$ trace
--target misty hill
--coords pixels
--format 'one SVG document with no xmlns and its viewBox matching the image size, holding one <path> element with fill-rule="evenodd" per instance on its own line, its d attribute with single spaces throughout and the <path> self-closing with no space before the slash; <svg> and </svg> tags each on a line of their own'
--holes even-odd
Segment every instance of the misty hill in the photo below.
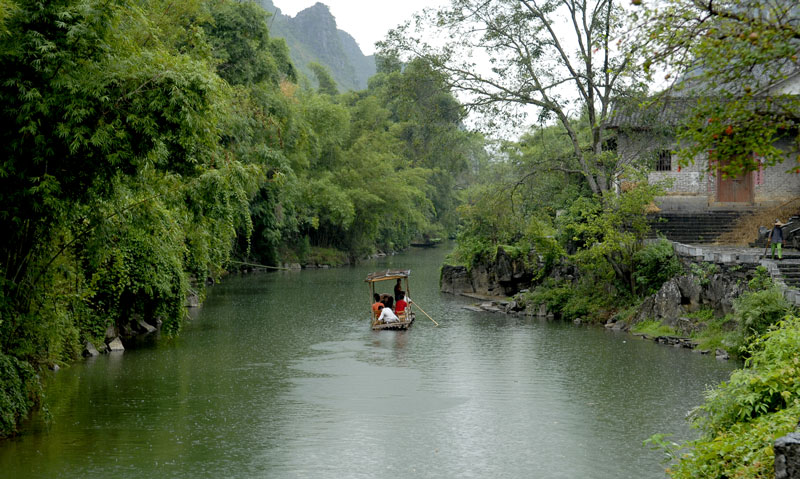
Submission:
<svg viewBox="0 0 800 479">
<path fill-rule="evenodd" d="M 293 18 L 281 13 L 271 0 L 259 0 L 264 9 L 274 16 L 269 20 L 270 36 L 285 38 L 289 48 L 291 57 L 296 67 L 314 82 L 315 78 L 307 64 L 315 61 L 327 67 L 336 81 L 340 91 L 366 89 L 368 77 L 375 74 L 376 70 L 374 56 L 365 56 L 352 36 L 337 28 L 335 19 L 326 5 L 318 3 L 300 12 Z"/>
</svg>

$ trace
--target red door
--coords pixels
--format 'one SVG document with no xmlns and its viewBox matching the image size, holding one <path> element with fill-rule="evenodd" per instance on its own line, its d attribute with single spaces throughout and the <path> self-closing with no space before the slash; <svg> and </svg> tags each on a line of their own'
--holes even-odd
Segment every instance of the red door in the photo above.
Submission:
<svg viewBox="0 0 800 479">
<path fill-rule="evenodd" d="M 717 201 L 722 202 L 736 202 L 749 203 L 753 201 L 753 183 L 752 172 L 748 172 L 736 177 L 726 176 L 718 167 L 717 174 Z"/>
</svg>

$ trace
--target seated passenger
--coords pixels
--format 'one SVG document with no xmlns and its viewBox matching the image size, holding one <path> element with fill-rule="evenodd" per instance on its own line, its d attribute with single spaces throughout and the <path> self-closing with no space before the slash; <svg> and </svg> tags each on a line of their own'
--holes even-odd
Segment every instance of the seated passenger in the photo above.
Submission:
<svg viewBox="0 0 800 479">
<path fill-rule="evenodd" d="M 381 313 L 378 320 L 385 323 L 399 322 L 399 318 L 393 313 L 390 307 L 381 306 Z"/>
<path fill-rule="evenodd" d="M 406 300 L 405 299 L 405 294 L 401 291 L 399 294 L 399 298 L 395 306 L 395 313 L 399 315 L 403 313 L 404 313 L 405 310 L 408 304 Z"/>
<path fill-rule="evenodd" d="M 372 310 L 375 318 L 377 318 L 380 314 L 380 307 L 384 306 L 380 299 L 380 295 L 376 293 L 374 293 L 374 301 L 375 301 L 372 305 Z"/>
<path fill-rule="evenodd" d="M 388 302 L 392 297 L 391 295 L 385 293 L 380 295 L 380 300 L 385 306 Z"/>
</svg>

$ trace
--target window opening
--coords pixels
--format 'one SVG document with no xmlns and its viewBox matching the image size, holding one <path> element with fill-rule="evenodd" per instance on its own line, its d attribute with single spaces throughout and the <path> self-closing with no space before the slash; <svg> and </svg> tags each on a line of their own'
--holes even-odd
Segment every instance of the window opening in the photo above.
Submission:
<svg viewBox="0 0 800 479">
<path fill-rule="evenodd" d="M 656 171 L 671 171 L 672 169 L 671 165 L 672 159 L 672 154 L 671 150 L 660 150 L 658 153 L 656 167 Z"/>
</svg>

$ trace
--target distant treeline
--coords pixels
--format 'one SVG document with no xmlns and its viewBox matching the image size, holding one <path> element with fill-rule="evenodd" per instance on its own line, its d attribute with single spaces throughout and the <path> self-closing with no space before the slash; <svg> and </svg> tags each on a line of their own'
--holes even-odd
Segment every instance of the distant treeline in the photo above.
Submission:
<svg viewBox="0 0 800 479">
<path fill-rule="evenodd" d="M 54 1 L 0 0 L 0 104 L 4 124 L 0 136 L 0 436 L 12 434 L 40 398 L 39 369 L 79 357 L 84 340 L 102 341 L 109 327 L 121 328 L 138 318 L 161 320 L 165 334 L 179 331 L 187 293 L 200 293 L 207 279 L 216 279 L 237 260 L 269 265 L 303 261 L 317 249 L 336 250 L 356 259 L 379 249 L 405 248 L 415 237 L 444 235 L 455 230 L 458 192 L 483 158 L 483 140 L 459 127 L 464 111 L 437 74 L 420 61 L 404 65 L 385 57 L 367 90 L 340 95 L 324 67 L 315 68 L 318 90 L 299 77 L 283 40 L 270 38 L 266 13 L 255 4 L 228 0 Z"/>
</svg>

